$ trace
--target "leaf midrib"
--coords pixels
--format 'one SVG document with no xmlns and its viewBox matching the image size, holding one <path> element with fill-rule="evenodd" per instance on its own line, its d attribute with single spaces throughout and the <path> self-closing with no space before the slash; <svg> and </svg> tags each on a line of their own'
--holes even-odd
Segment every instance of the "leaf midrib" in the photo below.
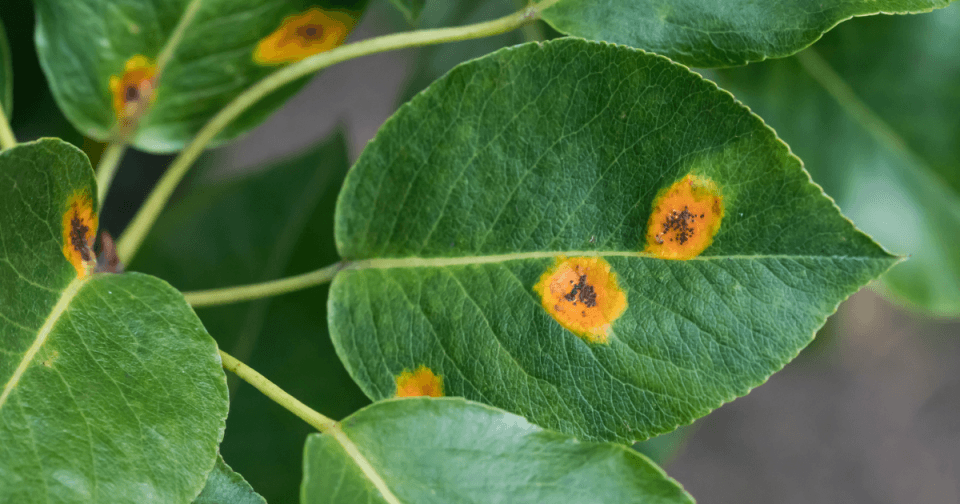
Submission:
<svg viewBox="0 0 960 504">
<path fill-rule="evenodd" d="M 426 258 L 420 257 L 359 259 L 348 263 L 344 270 L 382 269 L 420 267 L 440 267 L 500 263 L 528 259 L 550 259 L 560 257 L 629 257 L 641 259 L 653 259 L 669 261 L 648 253 L 629 251 L 546 251 L 522 252 L 507 254 L 475 256 Z M 898 260 L 898 257 L 823 255 L 761 254 L 754 255 L 698 256 L 685 261 L 753 260 L 770 259 L 783 259 L 787 260 L 810 259 L 835 260 L 840 259 L 861 261 L 866 260 Z"/>
<path fill-rule="evenodd" d="M 90 277 L 86 276 L 82 278 L 76 278 L 70 282 L 62 292 L 60 297 L 49 313 L 42 326 L 38 329 L 36 338 L 24 354 L 22 359 L 0 394 L 0 410 L 14 390 L 28 367 L 45 342 L 62 315 L 67 309 L 74 298 Z"/>
</svg>

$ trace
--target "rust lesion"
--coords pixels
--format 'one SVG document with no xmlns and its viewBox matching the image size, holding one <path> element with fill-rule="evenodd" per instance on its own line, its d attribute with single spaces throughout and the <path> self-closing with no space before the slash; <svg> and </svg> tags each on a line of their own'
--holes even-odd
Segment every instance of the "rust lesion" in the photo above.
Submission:
<svg viewBox="0 0 960 504">
<path fill-rule="evenodd" d="M 401 374 L 396 377 L 396 397 L 417 397 L 422 396 L 435 397 L 439 397 L 443 396 L 443 382 L 442 377 L 437 375 L 427 366 L 421 365 L 414 371 L 404 370 Z"/>
<path fill-rule="evenodd" d="M 613 322 L 621 316 L 627 307 L 626 293 L 621 289 L 609 263 L 599 257 L 579 257 L 571 258 L 559 257 L 555 265 L 544 273 L 533 289 L 540 296 L 543 308 L 562 326 L 587 341 L 593 343 L 607 343 Z"/>
<path fill-rule="evenodd" d="M 285 18 L 277 29 L 259 42 L 254 51 L 253 58 L 256 63 L 263 65 L 277 65 L 295 62 L 312 55 L 327 51 L 341 45 L 355 25 L 355 20 L 350 14 L 336 10 L 327 10 L 314 7 L 302 13 Z"/>
<path fill-rule="evenodd" d="M 129 134 L 145 114 L 156 98 L 157 72 L 156 66 L 150 59 L 138 53 L 125 62 L 123 73 L 116 75 L 112 75 L 109 80 L 109 87 L 112 97 L 113 108 L 122 134 Z"/>
<path fill-rule="evenodd" d="M 63 249 L 64 256 L 76 269 L 78 278 L 82 278 L 90 274 L 95 265 L 96 259 L 93 248 L 98 219 L 92 204 L 92 199 L 88 193 L 80 192 L 72 195 L 67 202 L 67 208 L 62 217 Z"/>
<path fill-rule="evenodd" d="M 659 192 L 654 202 L 650 218 L 647 225 L 647 242 L 644 252 L 665 259 L 684 260 L 694 258 L 704 251 L 711 243 L 720 226 L 723 216 L 723 199 L 717 184 L 707 177 L 690 174 Z"/>
</svg>

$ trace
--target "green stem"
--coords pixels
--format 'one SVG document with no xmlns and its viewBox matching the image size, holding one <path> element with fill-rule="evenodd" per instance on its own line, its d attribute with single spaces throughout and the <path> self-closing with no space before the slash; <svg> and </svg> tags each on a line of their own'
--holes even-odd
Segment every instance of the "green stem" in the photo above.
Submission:
<svg viewBox="0 0 960 504">
<path fill-rule="evenodd" d="M 127 146 L 123 141 L 116 141 L 109 144 L 102 153 L 96 172 L 98 192 L 98 204 L 101 211 L 115 175 Z"/>
<path fill-rule="evenodd" d="M 10 127 L 8 120 L 1 104 L 0 107 L 0 149 L 8 149 L 17 146 L 17 141 L 11 128 Z"/>
<path fill-rule="evenodd" d="M 255 103 L 286 84 L 338 63 L 362 56 L 411 47 L 481 38 L 508 32 L 539 19 L 540 13 L 559 0 L 544 0 L 521 11 L 496 20 L 454 28 L 430 29 L 386 35 L 349 44 L 312 56 L 274 72 L 258 82 L 239 95 L 209 121 L 198 133 L 194 139 L 175 159 L 118 241 L 118 254 L 122 262 L 129 264 L 168 200 L 187 171 L 209 143 L 229 124 Z"/>
<path fill-rule="evenodd" d="M 336 428 L 337 423 L 331 419 L 310 408 L 248 366 L 223 351 L 219 350 L 223 367 L 253 386 L 268 397 L 283 407 L 287 409 L 321 432 L 324 432 Z"/>
<path fill-rule="evenodd" d="M 213 306 L 240 302 L 275 296 L 300 290 L 330 282 L 339 270 L 345 267 L 345 263 L 338 263 L 307 273 L 291 277 L 255 284 L 183 293 L 190 306 L 196 307 Z"/>
</svg>

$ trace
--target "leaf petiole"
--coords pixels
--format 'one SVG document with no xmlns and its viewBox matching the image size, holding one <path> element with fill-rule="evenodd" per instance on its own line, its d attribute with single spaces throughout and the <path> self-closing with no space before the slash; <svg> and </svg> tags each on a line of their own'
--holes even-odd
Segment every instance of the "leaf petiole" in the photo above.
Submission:
<svg viewBox="0 0 960 504">
<path fill-rule="evenodd" d="M 0 149 L 6 149 L 11 148 L 17 145 L 17 141 L 11 128 L 5 113 L 2 107 L 0 107 Z"/>
<path fill-rule="evenodd" d="M 222 350 L 219 350 L 223 367 L 232 372 L 274 401 L 299 417 L 322 433 L 336 428 L 337 422 L 310 408 L 254 370 Z"/>
<path fill-rule="evenodd" d="M 338 63 L 359 57 L 398 49 L 487 37 L 511 31 L 539 19 L 542 11 L 554 5 L 558 0 L 543 0 L 520 11 L 495 20 L 453 28 L 430 29 L 386 35 L 349 44 L 309 57 L 274 72 L 247 89 L 228 104 L 201 129 L 191 143 L 178 155 L 140 209 L 127 229 L 118 240 L 118 255 L 123 263 L 130 263 L 160 213 L 186 172 L 207 146 L 222 130 L 251 106 L 286 84 Z"/>
<path fill-rule="evenodd" d="M 338 271 L 346 267 L 347 263 L 342 262 L 300 275 L 249 285 L 183 293 L 190 306 L 194 307 L 213 306 L 241 302 L 275 296 L 300 290 L 330 282 Z"/>
<path fill-rule="evenodd" d="M 98 198 L 98 206 L 102 210 L 107 195 L 122 158 L 128 145 L 122 141 L 116 141 L 108 144 L 100 158 L 96 171 Z"/>
</svg>

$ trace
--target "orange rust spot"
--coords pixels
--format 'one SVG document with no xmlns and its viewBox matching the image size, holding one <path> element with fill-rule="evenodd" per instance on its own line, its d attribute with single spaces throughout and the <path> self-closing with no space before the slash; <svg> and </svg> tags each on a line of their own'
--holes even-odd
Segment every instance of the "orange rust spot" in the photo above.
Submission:
<svg viewBox="0 0 960 504">
<path fill-rule="evenodd" d="M 62 217 L 63 235 L 63 246 L 62 250 L 66 258 L 76 269 L 78 278 L 82 278 L 88 275 L 97 262 L 93 250 L 93 245 L 97 228 L 98 218 L 92 207 L 92 199 L 87 192 L 72 194 L 67 203 L 67 208 Z"/>
<path fill-rule="evenodd" d="M 332 49 L 342 44 L 355 24 L 354 19 L 348 14 L 333 10 L 322 10 L 318 8 L 312 8 L 303 13 L 285 18 L 278 29 L 260 41 L 255 49 L 253 58 L 256 63 L 264 65 L 275 65 L 299 61 L 306 57 Z"/>
<path fill-rule="evenodd" d="M 109 82 L 109 86 L 113 99 L 113 105 L 116 116 L 122 128 L 126 128 L 134 124 L 147 110 L 155 98 L 155 84 L 156 68 L 149 59 L 142 55 L 134 55 L 125 64 L 123 75 L 111 75 Z"/>
<path fill-rule="evenodd" d="M 439 397 L 443 396 L 443 388 L 442 377 L 437 376 L 427 367 L 422 365 L 413 372 L 405 370 L 396 378 L 397 386 L 396 397 L 415 397 L 420 396 Z"/>
<path fill-rule="evenodd" d="M 664 259 L 686 260 L 696 257 L 710 245 L 714 236 L 719 229 L 723 215 L 722 197 L 716 184 L 708 178 L 690 174 L 670 186 L 660 191 L 654 201 L 653 210 L 647 226 L 646 245 L 645 252 Z"/>
<path fill-rule="evenodd" d="M 621 316 L 627 305 L 626 295 L 619 286 L 609 263 L 598 257 L 584 257 L 572 258 L 558 257 L 556 265 L 545 272 L 533 289 L 540 295 L 544 309 L 564 327 L 590 343 L 607 343 L 612 322 Z"/>
</svg>

